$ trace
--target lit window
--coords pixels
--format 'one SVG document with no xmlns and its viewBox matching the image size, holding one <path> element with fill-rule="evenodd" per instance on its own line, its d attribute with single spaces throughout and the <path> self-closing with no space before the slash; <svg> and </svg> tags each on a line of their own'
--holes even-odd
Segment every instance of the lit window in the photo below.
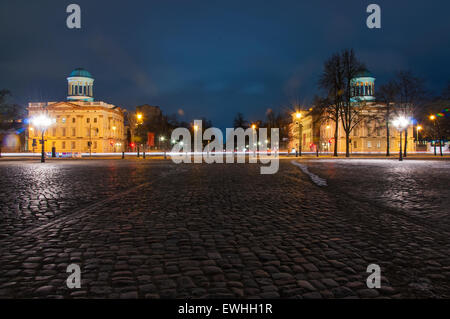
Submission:
<svg viewBox="0 0 450 319">
<path fill-rule="evenodd" d="M 367 147 L 370 148 L 372 147 L 372 145 L 371 141 L 368 141 L 367 143 Z"/>
<path fill-rule="evenodd" d="M 65 124 L 66 123 L 66 119 L 64 116 L 61 121 L 62 121 L 62 124 Z"/>
</svg>

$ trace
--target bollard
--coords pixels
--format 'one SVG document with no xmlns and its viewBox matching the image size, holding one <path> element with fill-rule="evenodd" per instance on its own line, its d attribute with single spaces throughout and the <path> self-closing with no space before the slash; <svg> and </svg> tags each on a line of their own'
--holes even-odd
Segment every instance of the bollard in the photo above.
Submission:
<svg viewBox="0 0 450 319">
<path fill-rule="evenodd" d="M 125 157 L 125 152 L 123 150 L 122 155 L 122 159 L 126 158 Z"/>
<path fill-rule="evenodd" d="M 146 157 L 146 154 L 144 150 L 143 155 L 143 159 L 147 158 Z"/>
<path fill-rule="evenodd" d="M 167 159 L 167 154 L 168 153 L 164 152 L 164 159 Z"/>
</svg>

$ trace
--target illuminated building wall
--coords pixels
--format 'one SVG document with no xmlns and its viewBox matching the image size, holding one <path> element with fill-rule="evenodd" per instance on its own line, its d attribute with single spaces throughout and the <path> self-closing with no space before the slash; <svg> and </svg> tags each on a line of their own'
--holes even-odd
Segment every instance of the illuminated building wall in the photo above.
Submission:
<svg viewBox="0 0 450 319">
<path fill-rule="evenodd" d="M 28 103 L 29 118 L 44 113 L 51 118 L 56 119 L 56 123 L 48 128 L 45 135 L 45 150 L 50 153 L 54 146 L 57 152 L 85 153 L 90 151 L 94 153 L 113 152 L 121 152 L 124 148 L 124 117 L 123 112 L 120 108 L 108 103 L 93 100 L 93 79 L 89 72 L 82 69 L 75 69 L 68 79 L 68 101 L 60 102 Z M 40 146 L 41 132 L 30 124 L 28 128 L 28 151 L 40 152 Z M 74 78 L 78 81 L 75 86 Z"/>
</svg>

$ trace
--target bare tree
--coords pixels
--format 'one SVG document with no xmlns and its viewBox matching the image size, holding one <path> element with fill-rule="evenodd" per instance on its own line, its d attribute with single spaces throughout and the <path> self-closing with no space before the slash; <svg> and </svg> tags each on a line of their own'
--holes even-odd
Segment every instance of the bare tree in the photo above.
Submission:
<svg viewBox="0 0 450 319">
<path fill-rule="evenodd" d="M 385 123 L 386 133 L 386 156 L 390 156 L 390 123 L 392 115 L 399 89 L 397 84 L 393 79 L 387 83 L 379 87 L 376 95 L 378 100 L 385 103 L 384 112 L 382 116 Z"/>
<path fill-rule="evenodd" d="M 361 71 L 365 69 L 364 65 L 357 59 L 352 49 L 345 49 L 341 55 L 341 61 L 344 73 L 343 77 L 344 79 L 342 102 L 340 109 L 341 122 L 346 136 L 346 157 L 350 157 L 350 135 L 353 130 L 367 115 L 364 111 L 364 105 L 363 101 L 358 100 L 352 97 L 351 92 L 351 82 L 357 75 Z"/>
<path fill-rule="evenodd" d="M 396 81 L 398 88 L 398 98 L 397 98 L 401 115 L 409 117 L 414 117 L 417 113 L 420 103 L 424 101 L 425 93 L 424 85 L 423 80 L 417 77 L 410 71 L 399 71 L 396 75 Z M 404 157 L 408 156 L 407 155 L 408 133 L 405 129 L 404 153 Z"/>
<path fill-rule="evenodd" d="M 319 110 L 321 111 L 322 117 L 335 123 L 334 142 L 334 156 L 338 156 L 337 149 L 338 151 L 338 134 L 339 120 L 341 111 L 342 97 L 344 90 L 344 72 L 341 55 L 337 54 L 333 54 L 333 56 L 326 61 L 324 65 L 324 70 L 319 81 L 319 87 L 325 90 L 327 95 L 326 99 L 316 99 L 316 103 Z"/>
<path fill-rule="evenodd" d="M 233 121 L 233 127 L 236 128 L 244 128 L 244 129 L 248 127 L 248 121 L 244 119 L 244 118 L 243 114 L 239 112 L 236 116 Z"/>
</svg>

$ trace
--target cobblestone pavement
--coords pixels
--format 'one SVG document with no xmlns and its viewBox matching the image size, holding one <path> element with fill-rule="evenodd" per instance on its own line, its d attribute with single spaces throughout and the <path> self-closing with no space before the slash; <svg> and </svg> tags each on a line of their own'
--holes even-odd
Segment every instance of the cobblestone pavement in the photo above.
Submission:
<svg viewBox="0 0 450 319">
<path fill-rule="evenodd" d="M 450 251 L 448 219 L 449 167 L 445 162 L 404 163 L 409 169 L 399 168 L 398 162 L 363 163 L 302 161 L 314 173 L 328 180 L 330 186 L 318 187 L 289 160 L 281 160 L 279 173 L 275 175 L 261 175 L 257 164 L 174 164 L 170 161 L 154 160 L 80 160 L 48 162 L 44 165 L 33 162 L 0 162 L 1 185 L 0 258 L 0 298 L 93 298 L 343 298 L 450 297 Z M 80 265 L 82 272 L 81 289 L 69 290 L 66 285 L 66 267 L 73 263 Z M 366 285 L 366 268 L 372 262 L 381 266 L 382 288 L 369 290 Z M 423 217 L 409 211 L 429 201 L 434 203 L 425 207 Z M 408 182 L 404 182 L 404 172 L 408 172 Z"/>
</svg>

